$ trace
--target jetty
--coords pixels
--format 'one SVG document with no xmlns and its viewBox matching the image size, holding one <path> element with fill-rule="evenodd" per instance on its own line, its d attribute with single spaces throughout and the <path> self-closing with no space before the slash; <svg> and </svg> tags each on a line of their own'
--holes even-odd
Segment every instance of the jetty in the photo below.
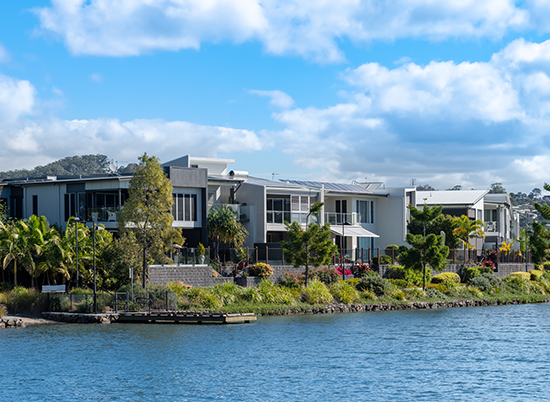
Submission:
<svg viewBox="0 0 550 402">
<path fill-rule="evenodd" d="M 249 323 L 257 320 L 256 314 L 250 313 L 233 314 L 227 313 L 196 313 L 167 311 L 160 312 L 120 312 L 117 321 L 119 323 L 156 323 L 179 324 L 230 324 Z"/>
</svg>

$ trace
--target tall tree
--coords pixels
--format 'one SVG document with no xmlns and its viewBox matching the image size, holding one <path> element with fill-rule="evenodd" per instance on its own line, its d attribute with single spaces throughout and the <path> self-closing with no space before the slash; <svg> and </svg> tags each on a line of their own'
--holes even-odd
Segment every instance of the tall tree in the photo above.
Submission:
<svg viewBox="0 0 550 402">
<path fill-rule="evenodd" d="M 500 182 L 495 182 L 497 183 L 492 183 L 491 186 L 489 193 L 492 194 L 499 194 L 506 193 L 506 191 L 505 189 Z"/>
<path fill-rule="evenodd" d="M 219 247 L 221 243 L 227 243 L 239 247 L 243 244 L 246 239 L 248 232 L 240 222 L 237 222 L 236 218 L 232 210 L 226 206 L 217 206 L 210 209 L 207 219 L 208 235 L 211 240 L 215 241 L 216 253 L 216 257 L 219 262 Z"/>
<path fill-rule="evenodd" d="M 147 271 L 147 255 L 150 248 L 162 247 L 162 239 L 166 238 L 166 233 L 170 230 L 173 219 L 171 212 L 173 186 L 163 170 L 157 158 L 153 156 L 149 157 L 146 153 L 139 158 L 140 162 L 129 184 L 129 197 L 118 216 L 119 227 L 123 233 L 132 231 L 141 247 L 143 275 L 143 289 L 146 285 Z"/>
<path fill-rule="evenodd" d="M 426 237 L 426 228 L 429 223 L 441 215 L 443 207 L 439 206 L 430 207 L 425 205 L 422 210 L 418 209 L 412 205 L 409 206 L 411 217 L 415 219 L 421 223 L 423 228 L 423 236 Z"/>
<path fill-rule="evenodd" d="M 550 232 L 546 229 L 545 225 L 538 222 L 533 222 L 532 228 L 534 229 L 530 232 L 528 236 L 529 240 L 529 246 L 531 253 L 531 259 L 533 263 L 538 264 L 542 263 L 545 259 L 548 254 L 550 247 Z"/>
<path fill-rule="evenodd" d="M 444 239 L 446 244 L 450 249 L 454 249 L 458 248 L 460 244 L 460 240 L 453 232 L 454 227 L 452 215 L 447 215 L 441 214 L 431 221 L 427 223 L 425 228 L 427 236 L 429 234 L 441 235 L 442 232 L 445 233 Z M 411 219 L 407 226 L 410 234 L 423 235 L 424 224 L 413 217 Z"/>
<path fill-rule="evenodd" d="M 540 213 L 545 220 L 550 220 L 550 206 L 549 206 L 545 204 L 535 204 L 535 206 L 536 210 Z M 544 187 L 545 191 L 550 191 L 550 185 L 546 183 L 545 182 Z"/>
<path fill-rule="evenodd" d="M 464 248 L 470 248 L 470 238 L 480 237 L 485 238 L 484 225 L 483 221 L 479 220 L 475 220 L 471 221 L 466 215 L 461 215 L 463 216 L 453 218 L 453 224 L 455 225 L 455 229 L 453 230 L 453 234 L 460 238 L 464 243 Z"/>
<path fill-rule="evenodd" d="M 438 271 L 445 269 L 446 265 L 446 259 L 449 253 L 449 248 L 445 246 L 442 236 L 431 234 L 425 237 L 421 235 L 414 235 L 409 232 L 406 236 L 406 241 L 413 247 L 401 251 L 400 256 L 400 261 L 406 268 L 418 270 L 422 270 L 423 276 L 423 288 L 425 291 L 426 285 L 426 267 L 429 265 L 433 270 Z"/>
<path fill-rule="evenodd" d="M 330 223 L 325 223 L 322 227 L 317 223 L 310 223 L 306 229 L 302 229 L 301 225 L 295 221 L 291 223 L 285 221 L 285 225 L 289 234 L 289 242 L 283 241 L 281 243 L 285 254 L 285 258 L 288 262 L 296 267 L 305 266 L 305 285 L 308 285 L 309 266 L 319 267 L 328 264 L 338 248 L 331 240 Z M 312 205 L 310 210 L 310 214 L 317 216 L 320 212 L 323 203 L 317 202 Z"/>
</svg>

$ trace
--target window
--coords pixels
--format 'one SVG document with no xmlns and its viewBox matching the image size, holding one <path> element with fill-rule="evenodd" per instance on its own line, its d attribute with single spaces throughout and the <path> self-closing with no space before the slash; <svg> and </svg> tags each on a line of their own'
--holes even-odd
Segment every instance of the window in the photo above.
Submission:
<svg viewBox="0 0 550 402">
<path fill-rule="evenodd" d="M 175 221 L 197 222 L 197 194 L 173 194 L 172 214 Z"/>
<path fill-rule="evenodd" d="M 38 195 L 33 195 L 32 200 L 32 214 L 38 216 Z"/>
<path fill-rule="evenodd" d="M 367 201 L 359 200 L 357 202 L 357 211 L 360 215 L 361 223 L 374 223 L 374 201 L 366 200 Z"/>
<path fill-rule="evenodd" d="M 277 198 L 273 197 L 271 198 L 267 198 L 266 209 L 266 217 L 267 223 L 278 223 L 282 224 L 285 221 L 291 222 L 291 201 L 290 197 L 281 197 Z M 296 199 L 295 201 L 294 196 L 292 200 L 293 205 L 295 205 Z"/>
<path fill-rule="evenodd" d="M 497 220 L 497 210 L 485 210 L 484 213 L 484 221 L 487 222 L 496 222 Z"/>
</svg>

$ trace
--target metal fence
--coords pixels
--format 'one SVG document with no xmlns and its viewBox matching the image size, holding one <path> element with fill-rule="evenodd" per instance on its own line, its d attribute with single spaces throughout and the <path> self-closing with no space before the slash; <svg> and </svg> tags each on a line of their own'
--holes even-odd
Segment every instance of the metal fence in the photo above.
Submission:
<svg viewBox="0 0 550 402">
<path fill-rule="evenodd" d="M 97 305 L 98 313 L 128 311 L 145 311 L 149 312 L 154 311 L 173 311 L 177 310 L 177 296 L 174 292 L 164 291 L 139 292 L 134 292 L 133 300 L 129 293 L 97 293 Z M 43 293 L 39 295 L 41 303 L 43 301 L 47 303 L 49 307 L 49 311 L 57 312 L 94 313 L 94 299 L 93 294 L 72 294 L 50 293 Z"/>
</svg>

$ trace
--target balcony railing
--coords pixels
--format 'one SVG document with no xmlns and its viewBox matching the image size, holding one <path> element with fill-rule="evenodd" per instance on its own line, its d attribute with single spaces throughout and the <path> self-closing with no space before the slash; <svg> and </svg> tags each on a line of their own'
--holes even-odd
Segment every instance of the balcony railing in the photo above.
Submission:
<svg viewBox="0 0 550 402">
<path fill-rule="evenodd" d="M 493 221 L 488 221 L 490 222 L 485 222 L 485 232 L 488 233 L 494 233 L 498 232 L 497 227 L 497 222 Z"/>
<path fill-rule="evenodd" d="M 309 215 L 308 219 L 308 212 L 272 211 L 266 211 L 266 222 L 269 224 L 283 224 L 285 221 L 290 223 L 295 222 L 301 224 L 318 223 L 318 218 L 313 215 Z"/>
<path fill-rule="evenodd" d="M 87 213 L 86 220 L 94 222 L 117 222 L 117 218 L 118 210 L 116 207 L 93 207 L 87 209 Z"/>
<path fill-rule="evenodd" d="M 236 219 L 241 222 L 246 222 L 250 221 L 250 209 L 248 205 L 234 204 L 214 204 L 210 203 L 208 206 L 208 211 L 213 207 L 218 207 L 222 206 L 231 209 Z"/>
<path fill-rule="evenodd" d="M 341 225 L 347 223 L 354 225 L 361 225 L 361 213 L 343 213 L 329 212 L 325 212 L 325 221 L 333 225 Z"/>
</svg>

